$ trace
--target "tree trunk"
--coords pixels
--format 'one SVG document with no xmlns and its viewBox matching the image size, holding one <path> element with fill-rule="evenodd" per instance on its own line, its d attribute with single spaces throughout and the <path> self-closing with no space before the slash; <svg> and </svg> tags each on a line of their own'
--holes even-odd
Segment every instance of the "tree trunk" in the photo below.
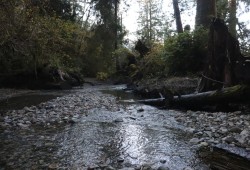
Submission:
<svg viewBox="0 0 250 170">
<path fill-rule="evenodd" d="M 218 89 L 220 89 L 224 86 L 230 86 L 235 84 L 239 81 L 236 79 L 234 70 L 236 64 L 236 60 L 240 61 L 242 57 L 241 55 L 238 41 L 229 34 L 228 29 L 223 20 L 215 18 L 210 27 L 209 38 L 208 49 L 207 62 L 203 77 L 202 78 L 197 91 L 201 92 Z"/>
<path fill-rule="evenodd" d="M 114 32 L 115 36 L 115 39 L 114 50 L 117 50 L 118 48 L 118 38 L 117 33 L 118 35 L 118 28 L 117 30 L 118 24 L 117 20 L 118 18 L 118 0 L 115 0 L 114 4 L 115 2 L 115 34 Z M 118 58 L 117 54 L 115 59 L 116 61 L 116 71 L 118 72 L 120 69 Z"/>
<path fill-rule="evenodd" d="M 149 2 L 149 44 L 153 43 L 152 42 L 152 5 L 151 0 Z"/>
<path fill-rule="evenodd" d="M 236 13 L 237 8 L 236 1 L 237 0 L 230 0 L 229 3 L 229 13 L 230 11 L 229 16 L 229 31 L 233 37 L 236 37 L 236 32 L 237 34 L 236 29 L 237 20 Z"/>
<path fill-rule="evenodd" d="M 117 36 L 118 28 L 117 30 L 118 24 L 118 0 L 115 0 L 115 51 L 118 47 L 118 40 Z"/>
<path fill-rule="evenodd" d="M 179 7 L 178 0 L 173 0 L 174 16 L 175 14 L 176 24 L 177 32 L 179 33 L 183 33 L 183 28 L 181 18 Z"/>
<path fill-rule="evenodd" d="M 209 28 L 209 26 L 211 22 L 211 18 L 216 17 L 216 0 L 197 0 L 196 18 L 196 24 L 195 22 L 196 27 L 199 26 L 203 26 L 205 28 Z"/>
</svg>

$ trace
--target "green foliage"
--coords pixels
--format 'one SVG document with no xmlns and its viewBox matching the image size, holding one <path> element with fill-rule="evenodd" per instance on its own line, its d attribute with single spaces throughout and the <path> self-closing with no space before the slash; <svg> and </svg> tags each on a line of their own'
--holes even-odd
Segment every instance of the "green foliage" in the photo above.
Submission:
<svg viewBox="0 0 250 170">
<path fill-rule="evenodd" d="M 129 70 L 128 66 L 131 64 L 136 64 L 132 61 L 135 60 L 135 56 L 129 49 L 124 47 L 121 47 L 119 48 L 113 52 L 113 58 L 115 58 L 117 62 L 117 66 L 119 71 L 123 72 L 127 72 Z"/>
<path fill-rule="evenodd" d="M 81 52 L 82 54 L 85 46 L 81 40 L 82 36 L 86 35 L 87 31 L 82 29 L 80 26 L 75 23 L 68 20 L 63 20 L 58 16 L 44 16 L 40 14 L 40 9 L 35 6 L 28 0 L 21 1 L 17 4 L 15 0 L 10 0 L 0 7 L 0 18 L 2 25 L 1 24 L 0 41 L 0 73 L 12 73 L 32 71 L 36 72 L 38 68 L 42 68 L 43 66 L 48 64 L 52 67 L 54 66 L 66 70 L 79 70 L 82 61 L 79 57 Z"/>
<path fill-rule="evenodd" d="M 165 55 L 164 46 L 160 44 L 153 44 L 153 45 L 150 52 L 140 61 L 140 70 L 143 74 L 144 77 L 153 78 L 151 77 L 159 76 L 163 75 L 167 70 L 165 62 Z"/>
<path fill-rule="evenodd" d="M 97 79 L 103 81 L 104 81 L 108 79 L 108 74 L 104 72 L 98 72 L 96 76 Z"/>
<path fill-rule="evenodd" d="M 194 73 L 201 70 L 203 65 L 205 54 L 206 56 L 206 49 L 208 37 L 207 31 L 201 28 L 198 28 L 197 30 L 191 33 L 185 32 L 168 38 L 165 42 L 165 48 L 166 62 L 168 70 L 169 75 L 185 75 L 188 73 Z"/>
</svg>

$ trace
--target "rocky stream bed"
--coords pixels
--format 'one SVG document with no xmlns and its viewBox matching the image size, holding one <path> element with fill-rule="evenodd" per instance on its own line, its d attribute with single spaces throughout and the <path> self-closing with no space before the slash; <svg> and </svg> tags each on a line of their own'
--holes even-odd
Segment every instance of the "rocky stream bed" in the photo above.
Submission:
<svg viewBox="0 0 250 170">
<path fill-rule="evenodd" d="M 218 148 L 227 148 L 228 151 L 243 157 L 245 166 L 240 168 L 250 167 L 250 115 L 238 111 L 229 113 L 219 112 L 213 113 L 197 111 L 190 111 L 163 110 L 150 106 L 136 102 L 136 97 L 130 92 L 123 92 L 124 86 L 106 86 L 100 86 L 88 87 L 81 89 L 77 89 L 58 95 L 54 95 L 52 100 L 47 101 L 34 106 L 26 106 L 20 109 L 5 111 L 1 110 L 0 125 L 0 169 L 105 169 L 109 170 L 116 169 L 151 169 L 190 170 L 195 169 L 200 170 L 213 169 L 213 167 L 222 167 L 225 169 L 235 169 L 237 166 L 229 164 L 213 166 L 212 161 L 208 162 L 203 160 L 199 153 L 201 147 L 211 151 L 214 145 Z"/>
</svg>

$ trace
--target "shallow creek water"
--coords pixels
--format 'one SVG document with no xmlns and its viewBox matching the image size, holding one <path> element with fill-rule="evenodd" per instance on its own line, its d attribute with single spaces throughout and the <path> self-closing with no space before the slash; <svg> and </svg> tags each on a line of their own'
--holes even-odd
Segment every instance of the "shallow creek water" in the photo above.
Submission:
<svg viewBox="0 0 250 170">
<path fill-rule="evenodd" d="M 111 165 L 114 169 L 125 169 L 143 167 L 149 167 L 156 169 L 163 165 L 171 170 L 182 170 L 186 168 L 191 168 L 199 170 L 206 169 L 210 169 L 200 161 L 197 155 L 196 148 L 191 146 L 188 142 L 192 136 L 186 132 L 182 131 L 182 127 L 178 125 L 174 119 L 174 116 L 177 111 L 169 110 L 163 110 L 136 102 L 137 97 L 133 97 L 132 93 L 123 91 L 124 86 L 113 86 L 109 87 L 102 87 L 94 89 L 103 91 L 101 92 L 114 95 L 121 106 L 117 111 L 112 112 L 104 108 L 89 110 L 80 120 L 80 122 L 70 125 L 60 127 L 56 126 L 48 128 L 37 127 L 27 130 L 17 130 L 14 132 L 3 132 L 0 136 L 1 141 L 0 152 L 0 169 L 84 169 L 98 167 L 104 168 Z M 83 92 L 85 89 L 79 90 L 78 88 L 77 92 Z M 126 102 L 132 100 L 136 101 L 134 102 Z"/>
</svg>

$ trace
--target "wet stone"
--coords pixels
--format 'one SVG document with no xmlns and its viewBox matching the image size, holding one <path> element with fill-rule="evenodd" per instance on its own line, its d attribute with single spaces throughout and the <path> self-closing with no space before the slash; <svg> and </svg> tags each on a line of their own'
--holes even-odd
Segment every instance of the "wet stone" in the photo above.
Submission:
<svg viewBox="0 0 250 170">
<path fill-rule="evenodd" d="M 159 167 L 158 166 L 157 170 L 169 170 L 169 168 L 165 165 L 163 165 Z"/>
<path fill-rule="evenodd" d="M 122 122 L 124 122 L 123 118 L 118 118 L 113 121 L 113 122 L 117 123 Z"/>
<path fill-rule="evenodd" d="M 186 167 L 182 170 L 194 170 L 194 169 L 190 167 Z"/>
<path fill-rule="evenodd" d="M 241 128 L 237 127 L 232 127 L 229 131 L 229 132 L 234 133 L 241 133 L 242 132 Z"/>
<path fill-rule="evenodd" d="M 224 138 L 224 141 L 228 143 L 232 143 L 237 141 L 236 140 L 234 137 L 228 137 Z"/>
<path fill-rule="evenodd" d="M 124 158 L 120 157 L 118 157 L 117 160 L 118 163 L 123 163 L 124 162 Z"/>
<path fill-rule="evenodd" d="M 53 163 L 49 165 L 48 168 L 49 169 L 57 169 L 59 167 L 57 163 Z"/>
<path fill-rule="evenodd" d="M 111 166 L 107 166 L 107 168 L 106 166 L 104 170 L 117 170 Z"/>
<path fill-rule="evenodd" d="M 146 164 L 145 164 L 141 166 L 141 170 L 152 170 L 152 167 L 150 165 Z"/>
<path fill-rule="evenodd" d="M 167 161 L 163 159 L 159 161 L 161 162 L 159 163 L 165 164 L 166 162 Z"/>
<path fill-rule="evenodd" d="M 192 144 L 198 144 L 200 141 L 200 139 L 198 138 L 192 138 L 189 142 Z"/>
</svg>

